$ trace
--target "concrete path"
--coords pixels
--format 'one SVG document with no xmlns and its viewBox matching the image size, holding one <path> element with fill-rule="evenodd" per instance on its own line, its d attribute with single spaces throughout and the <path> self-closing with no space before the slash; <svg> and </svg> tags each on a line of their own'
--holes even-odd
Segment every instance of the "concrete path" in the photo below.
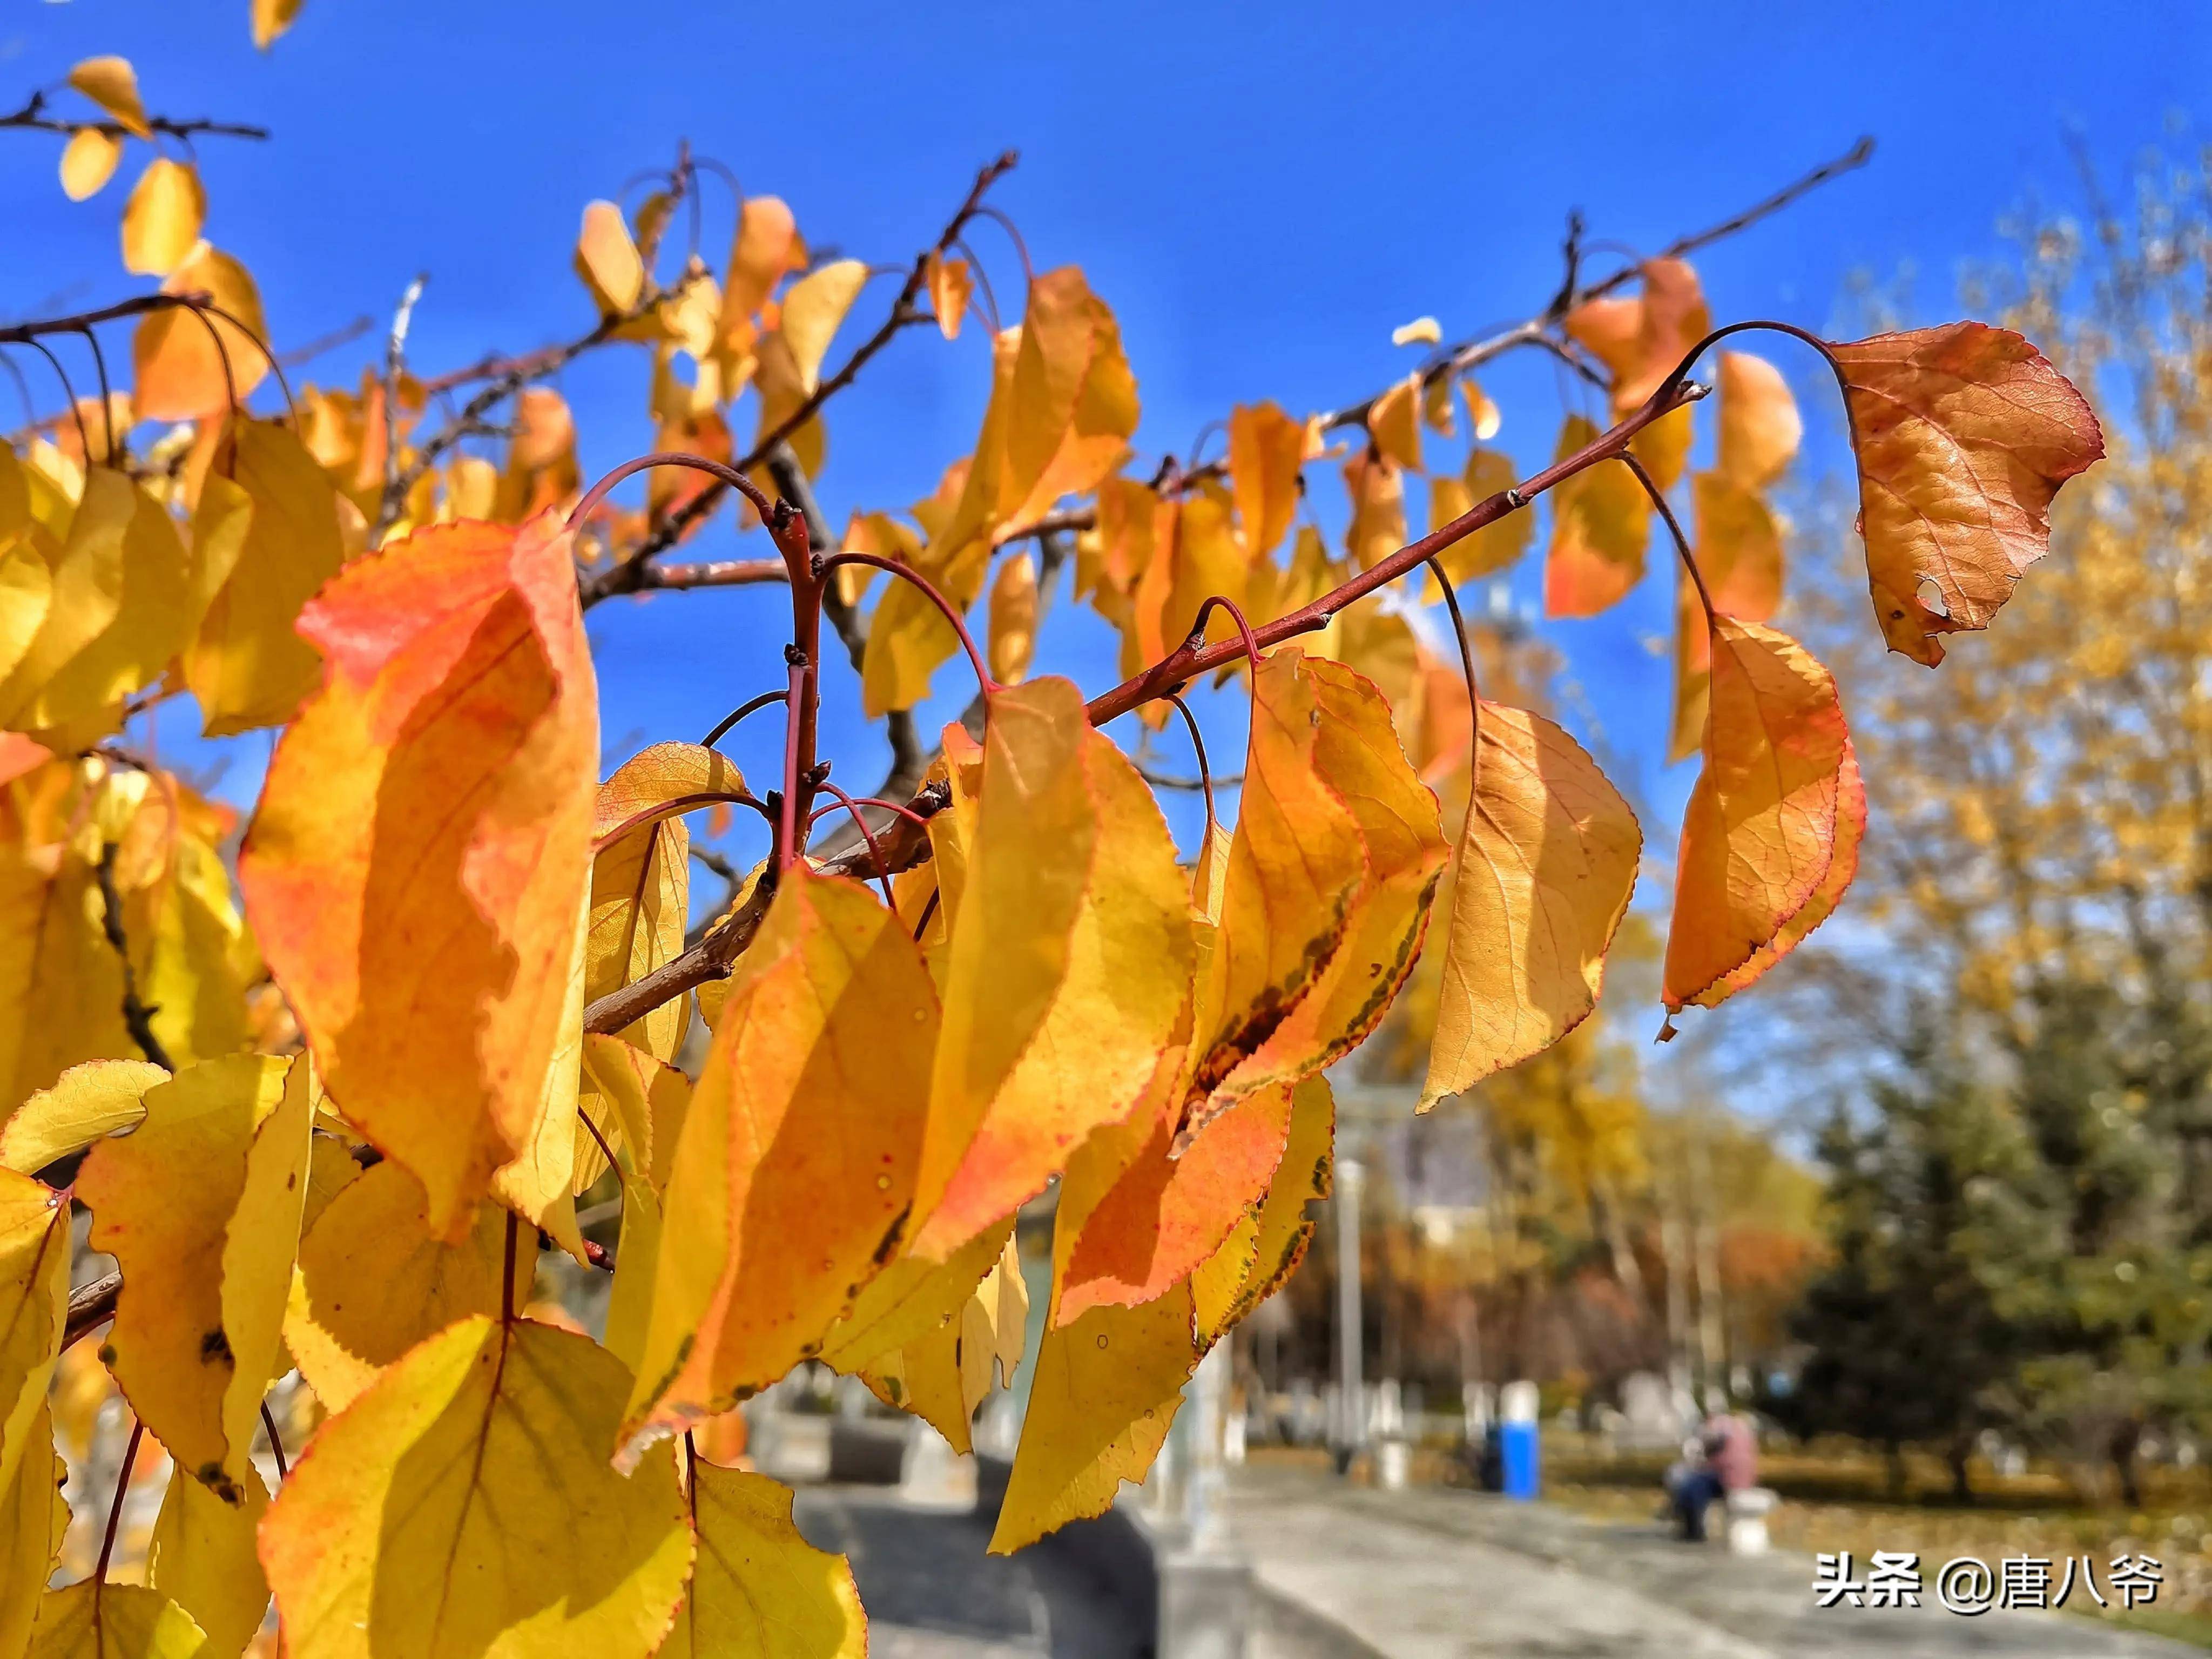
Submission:
<svg viewBox="0 0 2212 1659">
<path fill-rule="evenodd" d="M 1346 1486 L 1324 1474 L 1259 1466 L 1237 1471 L 1231 1498 L 1237 1545 L 1251 1554 L 1266 1597 L 1297 1614 L 1294 1626 L 1349 1632 L 1365 1650 L 1389 1659 L 1780 1659 L 1809 1655 L 1865 1659 L 1964 1659 L 1978 1654 L 2021 1659 L 2182 1659 L 2197 1650 L 2064 1615 L 1996 1611 L 1968 1618 L 1944 1610 L 1929 1593 L 1918 1610 L 1815 1609 L 1810 1558 L 1785 1553 L 1750 1559 L 1674 1542 L 1663 1527 L 1602 1526 L 1551 1508 L 1434 1487 L 1389 1493 Z"/>
<path fill-rule="evenodd" d="M 985 1553 L 994 1514 L 971 1510 L 950 1513 L 906 1507 L 891 1487 L 821 1486 L 799 1489 L 795 1517 L 804 1534 L 818 1547 L 848 1554 L 869 1622 L 869 1659 L 1145 1659 L 1153 1642 L 1150 1621 L 1118 1605 L 1109 1587 L 1085 1572 L 1078 1553 L 1039 1547 L 1005 1558 Z"/>
</svg>

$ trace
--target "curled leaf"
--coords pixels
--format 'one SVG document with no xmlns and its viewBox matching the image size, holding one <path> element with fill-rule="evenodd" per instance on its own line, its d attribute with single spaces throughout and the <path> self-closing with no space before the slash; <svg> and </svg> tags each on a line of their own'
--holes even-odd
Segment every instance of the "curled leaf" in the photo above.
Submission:
<svg viewBox="0 0 2212 1659">
<path fill-rule="evenodd" d="M 1931 666 L 1942 659 L 1942 634 L 1985 628 L 2027 566 L 2049 550 L 2049 508 L 2059 486 L 2105 454 L 2101 428 L 2081 394 L 2019 334 L 1971 321 L 1829 346 L 1846 394 L 1861 486 L 1861 522 L 1876 616 L 1891 648 Z M 1933 609 L 1921 596 L 1931 586 L 1942 608 Z"/>
<path fill-rule="evenodd" d="M 108 55 L 83 59 L 72 67 L 67 78 L 70 86 L 93 101 L 133 137 L 146 140 L 152 136 L 138 88 L 135 70 L 130 61 L 119 56 Z"/>
<path fill-rule="evenodd" d="M 159 155 L 149 162 L 128 198 L 122 222 L 123 262 L 126 269 L 137 274 L 166 276 L 183 263 L 198 242 L 206 211 L 205 191 L 194 167 Z"/>
</svg>

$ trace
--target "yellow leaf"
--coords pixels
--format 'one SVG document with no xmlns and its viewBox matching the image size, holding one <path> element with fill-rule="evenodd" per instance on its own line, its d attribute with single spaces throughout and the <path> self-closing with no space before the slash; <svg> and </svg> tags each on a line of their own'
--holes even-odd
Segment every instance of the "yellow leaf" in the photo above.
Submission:
<svg viewBox="0 0 2212 1659">
<path fill-rule="evenodd" d="M 895 1249 L 912 1205 L 927 1103 L 921 1088 L 939 1025 L 935 995 L 916 948 L 900 922 L 856 883 L 810 874 L 802 864 L 783 872 L 759 933 L 738 965 L 684 1125 L 670 1187 L 644 1360 L 623 1430 L 629 1457 L 647 1437 L 697 1424 L 774 1380 L 812 1351 Z"/>
<path fill-rule="evenodd" d="M 1186 1101 L 1203 1105 L 1243 1061 L 1258 1050 L 1316 986 L 1342 945 L 1371 869 L 1360 820 L 1321 770 L 1316 752 L 1325 716 L 1316 665 L 1297 650 L 1277 650 L 1265 658 L 1253 689 L 1253 710 L 1240 811 L 1223 881 L 1220 923 L 1199 984 L 1194 1012 L 1194 1066 Z"/>
<path fill-rule="evenodd" d="M 221 736 L 289 720 L 319 679 L 322 659 L 314 645 L 295 632 L 301 608 L 344 563 L 335 487 L 296 436 L 278 422 L 245 420 L 234 422 L 234 481 L 252 503 L 228 576 L 208 605 L 185 662 L 186 681 L 201 704 L 208 736 Z"/>
<path fill-rule="evenodd" d="M 1630 448 L 1662 491 L 1671 489 L 1681 477 L 1694 438 L 1694 405 L 1684 405 L 1644 427 L 1631 441 Z"/>
<path fill-rule="evenodd" d="M 1185 880 L 1176 867 L 1172 841 L 1150 792 L 1112 741 L 1090 728 L 1078 689 L 1052 676 L 991 697 L 978 817 L 964 887 L 951 913 L 944 1028 L 930 1082 L 929 1138 L 916 1188 L 916 1253 L 941 1261 L 1038 1192 L 1091 1130 L 1128 1115 L 1143 1093 L 1180 1012 L 1190 949 Z"/>
<path fill-rule="evenodd" d="M 239 1659 L 262 1624 L 270 1595 L 256 1553 L 256 1531 L 270 1500 L 258 1473 L 248 1470 L 244 1479 L 245 1503 L 234 1508 L 180 1472 L 173 1474 L 147 1546 L 146 1582 L 149 1588 L 173 1600 L 205 1633 L 204 1659 Z"/>
<path fill-rule="evenodd" d="M 1641 832 L 1628 805 L 1584 751 L 1553 722 L 1530 712 L 1484 701 L 1478 706 L 1473 793 L 1453 866 L 1450 919 L 1431 1053 L 1420 1109 L 1548 1048 L 1593 1012 L 1601 987 L 1605 955 L 1632 894 L 1641 850 Z"/>
<path fill-rule="evenodd" d="M 1142 1479 L 1164 1440 L 1199 1355 L 1192 1334 L 1193 1306 L 1189 1290 L 1180 1285 L 1154 1302 L 1133 1308 L 1098 1306 L 1067 1324 L 1048 1328 L 1041 1344 L 1018 1449 L 988 1550 L 1008 1554 L 1074 1519 L 1097 1516 L 1111 1504 L 1122 1480 Z"/>
<path fill-rule="evenodd" d="M 1295 1085 L 1287 1144 L 1251 1225 L 1243 1237 L 1234 1234 L 1222 1249 L 1228 1261 L 1193 1276 L 1195 1322 L 1200 1342 L 1209 1345 L 1281 1288 L 1302 1261 L 1316 1229 L 1308 1206 L 1331 1195 L 1335 1115 L 1332 1091 L 1325 1076 L 1316 1075 Z"/>
<path fill-rule="evenodd" d="M 255 46 L 265 52 L 278 37 L 290 29 L 305 0 L 252 0 L 252 33 Z"/>
<path fill-rule="evenodd" d="M 1066 267 L 1040 275 L 1030 286 L 1025 318 L 1019 334 L 1003 430 L 1004 466 L 997 479 L 997 523 L 1011 526 L 1030 522 L 1064 495 L 1087 492 L 1116 468 L 1126 452 L 1139 416 L 1137 390 L 1114 314 L 1089 289 L 1079 269 Z"/>
<path fill-rule="evenodd" d="M 151 135 L 137 86 L 135 70 L 128 59 L 110 54 L 81 60 L 70 70 L 68 83 L 98 106 L 133 136 L 145 140 Z"/>
<path fill-rule="evenodd" d="M 342 1411 L 416 1344 L 453 1322 L 500 1310 L 506 1216 L 489 1206 L 477 1210 L 469 1234 L 459 1243 L 447 1243 L 429 1231 L 423 1188 L 403 1167 L 387 1159 L 366 1170 L 332 1197 L 302 1242 L 283 1333 L 304 1376 L 327 1409 Z M 518 1304 L 527 1297 L 537 1254 L 533 1249 L 518 1252 L 514 1291 Z"/>
<path fill-rule="evenodd" d="M 1230 466 L 1237 511 L 1249 555 L 1255 561 L 1268 557 L 1287 532 L 1296 515 L 1305 446 L 1305 427 L 1272 402 L 1234 407 L 1229 419 Z"/>
<path fill-rule="evenodd" d="M 122 220 L 123 262 L 126 270 L 137 274 L 166 276 L 183 263 L 199 241 L 207 208 L 204 190 L 194 167 L 159 155 L 150 161 L 131 193 Z"/>
<path fill-rule="evenodd" d="M 0 1127 L 0 1167 L 29 1175 L 114 1133 L 135 1126 L 145 1115 L 142 1098 L 146 1091 L 169 1079 L 167 1071 L 148 1061 L 95 1059 L 70 1067 L 49 1088 L 30 1095 Z"/>
<path fill-rule="evenodd" d="M 68 535 L 52 573 L 50 604 L 30 645 L 0 689 L 0 717 L 13 727 L 23 726 L 40 690 L 76 656 L 102 636 L 122 607 L 125 587 L 126 543 L 134 521 L 140 493 L 123 473 L 96 465 L 86 474 L 84 493 L 70 520 Z"/>
<path fill-rule="evenodd" d="M 1029 553 L 1022 552 L 1003 561 L 990 592 L 988 662 L 994 678 L 1008 686 L 1018 684 L 1027 675 L 1034 654 L 1039 603 L 1036 562 Z"/>
<path fill-rule="evenodd" d="M 584 1052 L 585 1082 L 590 1100 L 611 1123 L 611 1137 L 623 1196 L 615 1278 L 608 1307 L 605 1344 L 627 1365 L 634 1365 L 644 1352 L 665 1220 L 665 1198 L 691 1094 L 690 1082 L 684 1074 L 617 1039 L 593 1034 L 586 1036 Z"/>
<path fill-rule="evenodd" d="M 1362 569 L 1370 569 L 1398 550 L 1408 540 L 1403 495 L 1403 471 L 1387 457 L 1372 449 L 1364 450 L 1346 460 L 1342 470 L 1352 511 L 1346 533 L 1346 548 Z"/>
<path fill-rule="evenodd" d="M 1783 580 L 1783 555 L 1779 526 L 1761 495 L 1729 475 L 1717 472 L 1698 474 L 1693 480 L 1694 538 L 1698 562 L 1716 608 L 1743 621 L 1765 622 L 1779 606 Z"/>
<path fill-rule="evenodd" d="M 188 558 L 174 521 L 160 500 L 134 485 L 129 494 L 130 514 L 121 545 L 121 589 L 116 613 L 97 635 L 83 643 L 47 680 L 18 721 L 36 729 L 48 746 L 59 751 L 82 748 L 120 726 L 123 699 L 158 678 L 188 639 Z M 94 489 L 94 481 L 112 476 L 95 466 L 88 478 L 87 503 L 108 501 L 111 491 Z"/>
<path fill-rule="evenodd" d="M 275 1374 L 280 1329 L 304 1200 L 313 1107 L 306 1061 L 245 1055 L 204 1062 L 147 1091 L 145 1120 L 128 1137 L 99 1141 L 86 1160 L 77 1188 L 94 1211 L 94 1247 L 114 1254 L 126 1277 L 106 1348 L 110 1367 L 137 1413 L 176 1459 L 179 1471 L 206 1484 L 228 1504 L 243 1501 L 250 1447 L 264 1391 Z"/>
<path fill-rule="evenodd" d="M 44 548 L 52 544 L 42 526 L 27 525 L 10 545 L 3 532 L 0 532 L 0 685 L 4 685 L 30 649 L 47 617 L 52 597 L 53 574 Z"/>
<path fill-rule="evenodd" d="M 945 338 L 951 340 L 957 337 L 972 294 L 974 279 L 966 259 L 949 258 L 933 250 L 927 258 L 925 281 L 935 319 Z"/>
<path fill-rule="evenodd" d="M 645 266 L 618 205 L 608 201 L 593 201 L 585 207 L 573 265 L 602 316 L 627 314 L 637 306 L 647 280 Z"/>
<path fill-rule="evenodd" d="M 1796 452 L 1803 432 L 1802 420 L 1785 379 L 1770 362 L 1750 354 L 1725 351 L 1720 355 L 1717 376 L 1719 416 L 1718 470 L 1748 489 L 1760 489 L 1779 477 Z"/>
<path fill-rule="evenodd" d="M 566 532 L 550 517 L 515 531 L 471 523 L 427 528 L 349 565 L 301 615 L 301 628 L 326 654 L 325 683 L 279 741 L 239 868 L 255 933 L 317 1055 L 325 1086 L 349 1121 L 425 1183 L 434 1231 L 459 1239 L 497 1168 L 526 1154 L 541 1160 L 553 1119 L 570 1149 L 598 738 L 596 695 Z M 566 1165 L 544 1187 L 548 1202 L 567 1199 Z"/>
<path fill-rule="evenodd" d="M 1486 443 L 1495 436 L 1501 425 L 1501 416 L 1498 407 L 1471 375 L 1462 376 L 1458 384 L 1468 410 L 1471 434 L 1476 442 Z"/>
<path fill-rule="evenodd" d="M 65 193 L 71 201 L 82 201 L 99 192 L 112 175 L 123 150 L 120 140 L 95 127 L 77 128 L 65 146 L 60 161 L 60 179 Z"/>
<path fill-rule="evenodd" d="M 68 1468 L 55 1450 L 50 1413 L 42 1398 L 26 1438 L 27 1451 L 9 1484 L 0 1487 L 0 1656 L 17 1659 L 24 1654 L 70 1516 L 60 1492 Z"/>
<path fill-rule="evenodd" d="M 167 1596 L 150 1589 L 88 1579 L 46 1594 L 41 1600 L 28 1659 L 215 1659 L 204 1635 L 187 1613 Z"/>
<path fill-rule="evenodd" d="M 1557 617 L 1586 617 L 1599 614 L 1623 598 L 1642 576 L 1651 512 L 1649 497 L 1626 465 L 1608 458 L 1563 481 L 1553 489 L 1553 530 L 1545 569 L 1546 614 Z M 1598 436 L 1595 425 L 1581 416 L 1571 416 L 1564 422 L 1554 456 L 1561 459 L 1581 450 Z"/>
<path fill-rule="evenodd" d="M 866 1285 L 849 1313 L 830 1331 L 819 1358 L 846 1374 L 859 1373 L 888 1355 L 917 1342 L 958 1314 L 1009 1245 L 1015 1224 L 1011 1216 L 996 1227 L 986 1230 L 941 1264 L 903 1252 Z"/>
<path fill-rule="evenodd" d="M 649 1653 L 659 1643 L 682 1595 L 693 1548 L 672 1457 L 658 1456 L 626 1478 L 606 1463 L 629 1377 L 618 1361 L 586 1338 L 524 1320 L 509 1325 L 481 1316 L 462 1320 L 416 1346 L 319 1433 L 314 1447 L 284 1484 L 260 1530 L 260 1551 L 291 1650 L 304 1659 L 362 1659 L 401 1654 L 597 1655 Z"/>
<path fill-rule="evenodd" d="M 0 1492 L 10 1491 L 26 1460 L 40 1468 L 51 1441 L 44 1408 L 47 1388 L 61 1346 L 70 1285 L 69 1201 L 28 1176 L 0 1170 Z"/>
<path fill-rule="evenodd" d="M 1424 315 L 1394 330 L 1390 339 L 1395 347 L 1417 343 L 1434 347 L 1441 343 L 1442 333 L 1439 320 L 1432 316 Z"/>
<path fill-rule="evenodd" d="M 789 207 L 778 198 L 751 198 L 744 203 L 724 278 L 723 305 L 718 331 L 721 349 L 733 358 L 750 353 L 756 337 L 754 320 L 784 275 L 805 264 L 805 252 Z M 734 396 L 744 377 L 732 376 L 725 386 L 726 394 Z"/>
<path fill-rule="evenodd" d="M 818 386 L 822 364 L 837 331 L 869 277 L 866 262 L 846 258 L 824 264 L 793 283 L 781 301 L 780 332 L 797 367 L 801 387 L 810 395 Z"/>
<path fill-rule="evenodd" d="M 696 1659 L 710 1655 L 746 1659 L 866 1659 L 866 1623 L 847 1558 L 815 1548 L 803 1539 L 792 1520 L 793 1496 L 789 1489 L 764 1476 L 694 1460 L 690 1465 L 690 1510 L 697 1539 L 697 1559 L 684 1607 L 661 1652 L 671 1659 Z"/>
<path fill-rule="evenodd" d="M 270 371 L 267 332 L 258 289 L 242 263 L 201 241 L 165 277 L 161 292 L 175 295 L 204 294 L 213 309 L 198 317 L 182 305 L 149 313 L 133 336 L 137 413 L 144 420 L 185 421 L 222 413 L 246 398 Z"/>
<path fill-rule="evenodd" d="M 1367 425 L 1376 451 L 1397 465 L 1418 471 L 1423 470 L 1419 414 L 1422 385 L 1418 373 L 1394 386 L 1376 398 L 1368 412 Z"/>
</svg>

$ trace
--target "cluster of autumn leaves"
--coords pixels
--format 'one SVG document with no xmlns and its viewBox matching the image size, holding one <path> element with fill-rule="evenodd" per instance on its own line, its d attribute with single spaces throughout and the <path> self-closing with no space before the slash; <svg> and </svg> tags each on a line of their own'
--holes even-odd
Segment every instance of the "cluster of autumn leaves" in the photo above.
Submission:
<svg viewBox="0 0 2212 1659">
<path fill-rule="evenodd" d="M 873 888 L 779 849 L 732 901 L 759 927 L 729 975 L 602 1032 L 585 1012 L 683 956 L 691 911 L 687 813 L 761 801 L 718 750 L 659 743 L 605 778 L 578 573 L 701 516 L 698 474 L 656 472 L 643 509 L 567 517 L 582 484 L 568 409 L 523 375 L 501 465 L 421 434 L 426 383 L 366 374 L 358 393 L 306 390 L 283 421 L 235 408 L 270 366 L 249 277 L 200 240 L 198 185 L 165 173 L 125 210 L 125 256 L 181 300 L 137 324 L 137 383 L 0 457 L 0 893 L 8 919 L 0 1131 L 0 1653 L 239 1653 L 274 1600 L 290 1653 L 859 1651 L 863 1623 L 847 1569 L 797 1537 L 787 1492 L 680 1443 L 810 1358 L 854 1376 L 964 1449 L 977 1403 L 1023 1357 L 1027 1299 L 1012 1241 L 1017 1210 L 1056 1186 L 1049 1302 L 995 1547 L 1010 1550 L 1104 1505 L 1150 1466 L 1200 1358 L 1297 1267 L 1331 1175 L 1329 1066 L 1368 1036 L 1418 970 L 1435 1031 L 1424 1105 L 1547 1048 L 1589 1015 L 1643 854 L 1635 817 L 1585 751 L 1542 714 L 1484 698 L 1393 609 L 1346 588 L 1401 553 L 1407 474 L 1424 474 L 1442 575 L 1455 584 L 1507 567 L 1533 539 L 1492 402 L 1446 351 L 1334 423 L 1253 404 L 1231 414 L 1224 460 L 1129 474 L 1138 392 L 1113 314 L 1073 267 L 1036 275 L 1018 320 L 988 322 L 992 392 L 974 448 L 909 514 L 854 512 L 842 544 L 901 568 L 836 571 L 839 601 L 867 615 L 861 688 L 872 714 L 918 707 L 962 640 L 915 575 L 964 614 L 990 594 L 982 737 L 955 723 Z M 1854 869 L 1865 802 L 1832 677 L 1769 620 L 1780 597 L 1781 541 L 1765 494 L 1797 447 L 1796 406 L 1770 363 L 1722 354 L 1715 465 L 1691 477 L 1676 739 L 1705 757 L 1682 832 L 1664 999 L 1711 1005 L 1754 979 L 1832 910 Z M 2019 337 L 1972 323 L 1819 349 L 1843 385 L 1860 472 L 1872 593 L 1889 642 L 1932 664 L 1945 631 L 1983 626 L 2045 540 L 2052 494 L 2102 449 L 2080 397 Z M 648 350 L 657 444 L 730 463 L 739 393 L 811 475 L 825 454 L 814 398 L 869 267 L 811 258 L 783 203 L 748 199 L 720 277 L 693 255 L 665 288 L 653 274 L 672 195 L 591 206 L 575 256 L 604 341 Z M 1662 259 L 1559 319 L 1559 347 L 1602 370 L 1621 436 L 1573 416 L 1560 436 L 1544 587 L 1554 615 L 1593 615 L 1635 586 L 1658 507 L 1687 471 L 1695 397 L 1680 378 L 1710 326 L 1689 267 Z M 1186 647 L 1210 600 L 1209 642 L 1308 606 L 1322 624 L 1231 665 L 1252 708 L 1238 812 L 1182 859 L 1141 775 L 1065 678 L 1030 675 L 1043 587 L 1028 543 L 1055 527 L 1075 535 L 1074 592 L 1119 629 L 1131 676 Z M 68 1328 L 72 1200 L 123 1273 L 100 1358 L 177 1468 L 145 1583 L 45 1587 L 60 1515 L 46 1394 Z M 137 708 L 188 689 L 212 734 L 281 728 L 231 886 L 228 815 L 115 738 Z M 541 1239 L 597 1269 L 576 1200 L 595 1188 L 621 1199 L 604 1341 L 525 1316 Z M 328 1416 L 272 1498 L 252 1455 L 268 1384 L 296 1368 Z M 914 273 L 947 339 L 979 312 L 975 272 L 942 245 Z M 1309 466 L 1339 461 L 1350 505 L 1341 552 L 1299 514 Z M 109 70 L 79 82 L 120 123 L 137 99 Z M 1465 415 L 1473 439 L 1455 470 L 1423 454 Z M 694 1018 L 710 1030 L 696 1079 L 675 1064 Z M 145 420 L 181 422 L 136 458 L 125 441 Z M 800 1635 L 780 1647 L 759 1632 L 761 1604 Z"/>
</svg>

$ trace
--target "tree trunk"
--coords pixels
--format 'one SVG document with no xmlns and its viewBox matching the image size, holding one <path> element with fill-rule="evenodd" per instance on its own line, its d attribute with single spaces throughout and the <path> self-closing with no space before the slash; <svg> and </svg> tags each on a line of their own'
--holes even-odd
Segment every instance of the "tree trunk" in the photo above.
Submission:
<svg viewBox="0 0 2212 1659">
<path fill-rule="evenodd" d="M 1972 1442 L 1963 1434 L 1953 1439 L 1947 1451 L 1947 1462 L 1952 1478 L 1952 1495 L 1955 1502 L 1964 1504 L 1971 1502 L 1972 1496 L 1970 1476 L 1969 1462 Z"/>
<path fill-rule="evenodd" d="M 2122 1503 L 2132 1510 L 2142 1507 L 2142 1499 L 2136 1457 L 2143 1431 L 2141 1423 L 2130 1418 L 2114 1427 L 2110 1444 L 2111 1459 L 2118 1480 Z"/>
<path fill-rule="evenodd" d="M 1883 1443 L 1888 1495 L 1894 1500 L 1901 1500 L 1906 1493 L 1906 1470 L 1900 1443 L 1893 1440 Z"/>
</svg>

